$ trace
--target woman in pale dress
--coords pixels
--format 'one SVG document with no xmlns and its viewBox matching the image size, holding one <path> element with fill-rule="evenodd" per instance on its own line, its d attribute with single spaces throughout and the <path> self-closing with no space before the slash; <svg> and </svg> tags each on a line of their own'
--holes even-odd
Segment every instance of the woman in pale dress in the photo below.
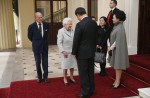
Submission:
<svg viewBox="0 0 150 98">
<path fill-rule="evenodd" d="M 126 15 L 123 11 L 119 11 L 113 15 L 113 22 L 114 26 L 110 36 L 110 48 L 109 46 L 108 51 L 110 59 L 110 66 L 112 66 L 115 70 L 116 74 L 116 78 L 115 81 L 112 86 L 114 88 L 118 88 L 120 84 L 121 74 L 122 76 L 122 70 L 127 70 L 125 69 L 129 67 L 128 51 L 126 37 L 125 29 L 123 25 L 123 23 L 126 19 Z"/>
<path fill-rule="evenodd" d="M 61 54 L 61 67 L 63 70 L 64 79 L 63 80 L 65 85 L 69 85 L 69 83 L 67 79 L 67 69 L 71 70 L 70 71 L 70 77 L 69 81 L 72 83 L 76 83 L 76 82 L 73 77 L 74 69 L 74 68 L 76 65 L 77 64 L 75 59 L 71 54 L 72 50 L 72 46 L 73 42 L 74 32 L 72 28 L 72 19 L 68 17 L 66 18 L 64 18 L 63 21 L 63 28 L 59 29 L 58 32 L 57 39 L 57 43 L 59 50 L 59 51 Z"/>
</svg>

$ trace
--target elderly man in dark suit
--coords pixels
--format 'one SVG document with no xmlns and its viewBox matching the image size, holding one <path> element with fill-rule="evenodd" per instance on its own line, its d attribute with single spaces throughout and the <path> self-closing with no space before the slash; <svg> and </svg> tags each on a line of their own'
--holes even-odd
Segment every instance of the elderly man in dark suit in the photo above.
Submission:
<svg viewBox="0 0 150 98">
<path fill-rule="evenodd" d="M 80 7 L 76 9 L 75 14 L 80 22 L 79 21 L 76 25 L 75 31 L 74 38 L 73 42 L 72 55 L 74 55 L 75 58 L 76 56 L 78 66 L 79 74 L 81 85 L 81 93 L 80 93 L 75 96 L 80 97 L 88 97 L 93 95 L 95 87 L 94 84 L 94 58 L 96 47 L 97 26 L 96 22 L 87 16 L 86 13 L 85 9 L 81 7 Z"/>
<path fill-rule="evenodd" d="M 48 82 L 48 40 L 47 42 L 48 36 L 48 24 L 42 21 L 42 14 L 40 12 L 36 12 L 35 15 L 35 22 L 30 25 L 29 24 L 28 31 L 28 38 L 32 43 L 32 47 L 33 51 L 36 64 L 37 74 L 38 79 L 37 80 L 38 83 L 42 82 L 42 78 L 47 84 Z M 42 67 L 44 72 L 43 75 L 43 79 L 42 77 L 41 62 L 42 59 Z"/>
</svg>

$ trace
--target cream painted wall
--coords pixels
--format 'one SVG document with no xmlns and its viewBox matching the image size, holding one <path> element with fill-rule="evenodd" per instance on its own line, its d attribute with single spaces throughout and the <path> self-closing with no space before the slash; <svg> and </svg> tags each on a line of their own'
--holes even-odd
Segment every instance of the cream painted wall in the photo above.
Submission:
<svg viewBox="0 0 150 98">
<path fill-rule="evenodd" d="M 99 4 L 98 9 L 98 17 L 105 16 L 107 16 L 109 11 L 110 11 L 110 7 L 109 6 L 110 0 L 98 0 L 98 6 Z M 124 5 L 125 1 L 126 0 L 118 0 L 117 8 L 121 9 L 119 10 L 124 10 L 125 8 L 125 3 Z"/>
<path fill-rule="evenodd" d="M 23 48 L 26 48 L 31 47 L 31 43 L 28 39 L 27 35 L 27 31 L 29 24 L 33 23 L 34 21 L 35 6 L 34 3 L 35 5 L 34 1 L 36 0 L 18 0 L 19 8 L 19 31 L 21 35 L 21 44 Z"/>
<path fill-rule="evenodd" d="M 75 28 L 76 23 L 79 22 L 76 17 L 75 15 L 75 11 L 77 7 L 84 7 L 86 10 L 87 12 L 87 0 L 68 0 L 68 17 L 72 18 L 73 20 L 73 28 Z"/>
<path fill-rule="evenodd" d="M 126 15 L 127 15 L 127 19 L 124 23 L 126 31 L 127 40 L 128 44 L 128 50 L 129 54 L 137 54 L 137 45 L 138 29 L 138 14 L 139 0 L 118 0 L 118 3 L 117 8 L 119 8 L 121 10 L 125 11 Z M 98 0 L 98 17 L 104 16 L 108 16 L 107 15 L 110 10 L 109 5 L 110 0 Z"/>
</svg>

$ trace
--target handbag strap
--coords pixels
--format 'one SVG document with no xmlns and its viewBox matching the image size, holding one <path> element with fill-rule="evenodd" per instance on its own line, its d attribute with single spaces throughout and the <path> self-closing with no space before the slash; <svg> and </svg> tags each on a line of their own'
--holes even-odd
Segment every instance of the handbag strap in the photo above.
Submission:
<svg viewBox="0 0 150 98">
<path fill-rule="evenodd" d="M 94 65 L 94 66 L 98 68 L 101 68 L 97 66 L 96 66 L 95 62 Z"/>
</svg>

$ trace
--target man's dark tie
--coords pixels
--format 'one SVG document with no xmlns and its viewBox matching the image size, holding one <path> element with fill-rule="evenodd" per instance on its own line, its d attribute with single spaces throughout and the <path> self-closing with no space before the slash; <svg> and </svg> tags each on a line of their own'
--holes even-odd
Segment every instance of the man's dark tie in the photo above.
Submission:
<svg viewBox="0 0 150 98">
<path fill-rule="evenodd" d="M 39 23 L 39 28 L 38 28 L 42 36 L 42 30 L 41 23 Z"/>
</svg>

